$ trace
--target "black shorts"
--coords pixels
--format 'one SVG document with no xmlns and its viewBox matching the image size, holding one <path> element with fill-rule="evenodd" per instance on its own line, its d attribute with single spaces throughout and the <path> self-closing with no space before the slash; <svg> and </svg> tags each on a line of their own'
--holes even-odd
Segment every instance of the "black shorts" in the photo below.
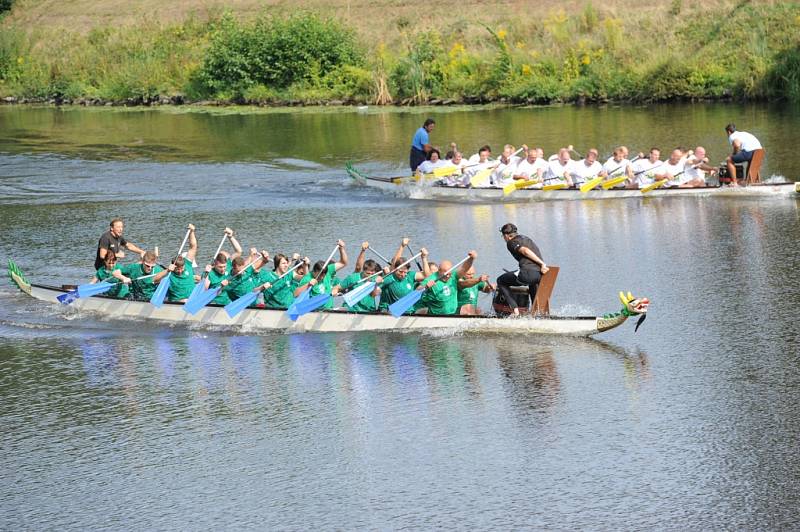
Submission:
<svg viewBox="0 0 800 532">
<path fill-rule="evenodd" d="M 427 160 L 427 156 L 425 152 L 412 147 L 410 151 L 410 167 L 412 172 L 416 171 L 417 167 L 423 162 Z"/>
<path fill-rule="evenodd" d="M 741 150 L 733 155 L 731 159 L 733 163 L 740 163 L 747 162 L 751 161 L 754 151 L 749 151 Z"/>
</svg>

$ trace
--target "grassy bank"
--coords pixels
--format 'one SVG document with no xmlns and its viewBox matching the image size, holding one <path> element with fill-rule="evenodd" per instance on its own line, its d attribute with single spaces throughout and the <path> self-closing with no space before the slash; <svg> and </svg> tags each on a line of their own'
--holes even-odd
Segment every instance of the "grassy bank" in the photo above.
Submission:
<svg viewBox="0 0 800 532">
<path fill-rule="evenodd" d="M 177 103 L 199 101 L 268 104 L 340 102 L 366 104 L 507 101 L 521 103 L 584 102 L 613 100 L 658 101 L 677 99 L 788 99 L 800 102 L 800 3 L 721 1 L 698 5 L 681 0 L 628 4 L 577 2 L 538 3 L 534 8 L 528 2 L 446 3 L 430 5 L 419 0 L 400 3 L 384 0 L 360 4 L 346 0 L 305 0 L 302 12 L 289 5 L 242 0 L 229 12 L 214 3 L 174 2 L 164 9 L 154 0 L 142 0 L 134 12 L 115 0 L 52 3 L 39 0 L 18 0 L 0 23 L 0 96 L 7 99 L 73 101 L 88 103 Z"/>
</svg>

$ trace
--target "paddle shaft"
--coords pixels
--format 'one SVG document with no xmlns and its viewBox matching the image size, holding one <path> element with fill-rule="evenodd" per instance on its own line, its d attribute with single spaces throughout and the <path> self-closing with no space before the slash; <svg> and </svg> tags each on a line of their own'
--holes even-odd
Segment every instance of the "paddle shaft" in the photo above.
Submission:
<svg viewBox="0 0 800 532">
<path fill-rule="evenodd" d="M 616 168 L 612 171 L 608 173 L 608 178 L 612 177 L 614 173 L 621 169 L 626 165 L 624 163 Z M 639 158 L 638 156 L 628 162 L 628 164 L 630 164 L 638 160 Z"/>
<path fill-rule="evenodd" d="M 634 176 L 637 176 L 643 173 L 654 170 L 654 169 L 659 167 L 663 165 L 663 161 L 659 161 L 656 165 L 648 169 L 641 170 L 637 172 L 634 173 Z"/>
<path fill-rule="evenodd" d="M 411 247 L 407 244 L 406 243 L 406 248 L 407 248 L 409 252 L 417 256 L 421 255 L 421 253 L 419 254 L 415 254 Z M 419 271 L 422 271 L 423 269 L 419 262 L 420 261 L 415 261 L 415 263 Z"/>
<path fill-rule="evenodd" d="M 386 276 L 390 275 L 394 273 L 400 269 L 414 261 L 418 257 L 422 255 L 419 253 L 414 256 L 395 268 L 389 272 Z M 363 278 L 356 283 L 356 285 L 360 284 L 374 277 L 378 276 L 382 274 L 380 271 Z M 351 287 L 350 291 L 353 289 Z"/>
<path fill-rule="evenodd" d="M 381 254 L 371 247 L 366 248 L 371 251 L 379 258 L 384 261 L 387 265 L 391 265 L 389 260 Z"/>
</svg>

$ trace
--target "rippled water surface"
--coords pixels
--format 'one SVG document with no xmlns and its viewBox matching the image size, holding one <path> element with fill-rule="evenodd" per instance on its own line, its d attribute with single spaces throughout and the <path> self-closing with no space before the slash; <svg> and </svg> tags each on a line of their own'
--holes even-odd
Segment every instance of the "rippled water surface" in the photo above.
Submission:
<svg viewBox="0 0 800 532">
<path fill-rule="evenodd" d="M 796 323 L 800 299 L 800 202 L 795 198 L 666 198 L 509 205 L 464 205 L 414 201 L 350 184 L 342 168 L 348 160 L 381 175 L 403 174 L 409 137 L 428 113 L 438 120 L 433 142 L 467 145 L 529 142 L 552 150 L 565 143 L 607 151 L 621 141 L 639 149 L 704 144 L 715 161 L 727 150 L 722 128 L 730 120 L 757 134 L 768 148 L 767 176 L 797 180 L 800 168 L 792 149 L 800 142 L 800 113 L 794 109 L 753 106 L 696 105 L 625 108 L 310 110 L 288 112 L 100 110 L 0 107 L 0 259 L 13 258 L 35 283 L 75 282 L 89 277 L 97 238 L 113 216 L 125 217 L 127 238 L 143 246 L 177 250 L 186 223 L 196 223 L 202 260 L 209 258 L 225 224 L 236 228 L 243 245 L 324 257 L 338 237 L 345 239 L 354 261 L 358 243 L 366 239 L 387 255 L 405 234 L 440 258 L 457 259 L 472 247 L 478 250 L 477 270 L 495 275 L 514 265 L 496 229 L 509 220 L 535 239 L 548 263 L 562 266 L 551 306 L 561 314 L 616 312 L 619 289 L 651 297 L 650 317 L 635 335 L 632 322 L 595 339 L 438 333 L 285 334 L 115 321 L 33 301 L 6 283 L 0 288 L 0 529 L 272 529 L 583 528 L 756 529 L 796 527 L 800 488 L 800 329 Z"/>
</svg>

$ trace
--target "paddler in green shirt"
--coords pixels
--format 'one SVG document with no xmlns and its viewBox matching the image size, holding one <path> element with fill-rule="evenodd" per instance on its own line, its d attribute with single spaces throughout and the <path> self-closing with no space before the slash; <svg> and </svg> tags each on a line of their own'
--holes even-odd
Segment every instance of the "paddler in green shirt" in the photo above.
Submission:
<svg viewBox="0 0 800 532">
<path fill-rule="evenodd" d="M 106 296 L 117 298 L 125 298 L 129 292 L 129 288 L 126 282 L 130 282 L 130 278 L 125 277 L 122 273 L 122 267 L 117 264 L 117 256 L 113 253 L 107 253 L 103 261 L 103 265 L 97 271 L 91 282 L 93 284 L 103 280 L 112 283 L 116 283 L 112 288 L 105 293 Z"/>
<path fill-rule="evenodd" d="M 475 315 L 480 314 L 477 307 L 479 292 L 490 293 L 496 289 L 489 281 L 489 275 L 483 274 L 479 277 L 475 277 L 475 270 L 472 266 L 463 277 L 459 278 L 458 283 L 457 300 L 458 306 L 455 314 L 466 315 Z"/>
<path fill-rule="evenodd" d="M 304 258 L 304 264 L 299 266 L 291 273 L 286 275 L 290 268 L 288 258 L 282 254 L 277 254 L 273 260 L 274 264 L 274 270 L 261 269 L 258 281 L 262 284 L 255 289 L 263 291 L 264 303 L 266 308 L 277 309 L 288 309 L 294 300 L 293 293 L 300 281 L 307 273 L 307 266 L 310 262 L 308 258 Z M 299 254 L 294 253 L 293 259 L 295 265 L 299 259 Z"/>
<path fill-rule="evenodd" d="M 156 277 L 148 277 L 144 279 L 136 279 L 138 278 L 162 272 L 164 269 L 160 266 L 156 264 L 157 257 L 154 251 L 146 251 L 143 255 L 140 263 L 135 263 L 127 265 L 121 268 L 122 274 L 132 280 L 130 284 L 130 289 L 133 299 L 139 301 L 149 301 L 154 293 L 156 286 L 153 281 Z"/>
<path fill-rule="evenodd" d="M 359 287 L 361 280 L 380 272 L 380 265 L 372 259 L 364 260 L 364 255 L 369 246 L 369 242 L 363 242 L 353 273 L 347 276 L 340 282 L 335 290 L 340 294 Z M 351 307 L 345 303 L 345 308 L 354 312 L 364 313 L 377 311 L 377 306 L 375 298 L 380 294 L 380 289 L 378 286 L 383 280 L 381 276 L 375 276 L 370 280 L 376 283 L 375 289 L 367 296 L 363 298 Z"/>
<path fill-rule="evenodd" d="M 223 293 L 227 294 L 230 301 L 234 301 L 252 291 L 256 288 L 257 282 L 256 270 L 259 270 L 269 259 L 269 254 L 265 251 L 259 253 L 252 249 L 250 258 L 247 260 L 240 256 L 236 258 L 232 261 L 232 269 L 227 278 L 222 280 L 220 284 Z"/>
<path fill-rule="evenodd" d="M 301 295 L 307 288 L 311 287 L 310 297 L 325 293 L 331 294 L 334 280 L 336 272 L 340 270 L 346 266 L 348 261 L 345 249 L 345 244 L 342 240 L 338 240 L 337 245 L 339 252 L 340 258 L 339 262 L 325 264 L 325 261 L 319 261 L 314 264 L 312 271 L 302 278 L 294 293 L 295 298 Z M 329 309 L 333 307 L 333 298 L 330 298 L 322 308 Z"/>
<path fill-rule="evenodd" d="M 407 265 L 400 268 L 385 277 L 380 285 L 381 292 L 380 297 L 379 311 L 384 312 L 388 312 L 388 307 L 395 302 L 413 291 L 415 283 L 423 280 L 426 276 L 425 271 L 430 275 L 430 267 L 427 258 L 429 253 L 425 248 L 421 248 L 420 251 L 422 263 L 423 271 L 414 273 L 409 275 L 409 266 Z M 410 242 L 410 239 L 404 238 L 393 258 L 391 270 L 385 269 L 387 274 L 409 260 L 403 257 L 403 252 Z M 413 308 L 406 312 L 413 313 Z"/>
<path fill-rule="evenodd" d="M 168 301 L 177 302 L 185 302 L 191 294 L 196 281 L 192 264 L 195 260 L 198 248 L 194 225 L 188 224 L 189 234 L 189 248 L 185 256 L 178 256 L 174 260 L 163 272 L 153 278 L 155 284 L 160 283 L 165 278 L 167 274 L 170 274 L 170 283 L 166 297 Z"/>
<path fill-rule="evenodd" d="M 458 307 L 457 291 L 458 285 L 458 277 L 464 276 L 471 266 L 478 253 L 474 250 L 469 252 L 469 257 L 455 273 L 449 271 L 452 267 L 452 261 L 445 260 L 440 263 L 438 271 L 430 276 L 423 285 L 425 292 L 418 307 L 418 313 L 426 313 L 432 315 L 455 315 Z"/>
<path fill-rule="evenodd" d="M 232 261 L 227 258 L 227 254 L 220 252 L 214 260 L 214 264 L 206 266 L 207 277 L 205 281 L 206 285 L 206 289 L 215 289 L 220 287 L 222 282 L 228 277 L 232 267 Z M 211 301 L 211 304 L 222 305 L 226 305 L 232 301 L 224 290 Z"/>
</svg>

